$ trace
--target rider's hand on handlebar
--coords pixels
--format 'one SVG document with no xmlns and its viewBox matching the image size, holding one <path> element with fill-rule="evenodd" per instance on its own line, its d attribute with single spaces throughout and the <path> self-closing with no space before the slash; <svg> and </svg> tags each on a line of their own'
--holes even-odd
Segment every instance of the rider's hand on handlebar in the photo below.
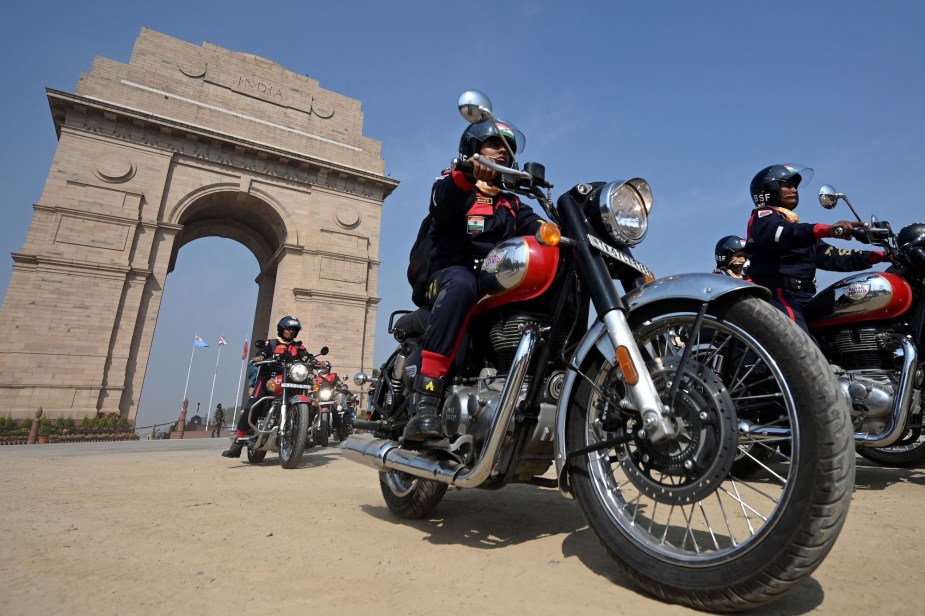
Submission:
<svg viewBox="0 0 925 616">
<path fill-rule="evenodd" d="M 839 221 L 829 226 L 827 237 L 835 238 L 850 239 L 851 237 L 852 230 L 857 227 L 863 227 L 865 224 L 858 221 Z"/>
<path fill-rule="evenodd" d="M 258 354 L 259 355 L 255 355 L 251 360 L 251 363 L 257 363 L 264 360 L 266 358 L 262 355 Z"/>
<path fill-rule="evenodd" d="M 472 172 L 469 174 L 477 180 L 481 180 L 490 183 L 497 177 L 498 172 L 487 167 L 474 157 L 467 160 L 472 166 Z"/>
</svg>

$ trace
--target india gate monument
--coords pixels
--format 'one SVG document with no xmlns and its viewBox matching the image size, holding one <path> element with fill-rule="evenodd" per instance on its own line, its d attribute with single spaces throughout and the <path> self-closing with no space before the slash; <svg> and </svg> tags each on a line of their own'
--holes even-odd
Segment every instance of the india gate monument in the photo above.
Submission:
<svg viewBox="0 0 925 616">
<path fill-rule="evenodd" d="M 40 406 L 50 418 L 95 416 L 99 412 L 117 412 L 134 423 L 165 283 L 182 245 L 210 235 L 235 240 L 253 252 L 260 267 L 252 340 L 275 334 L 275 322 L 285 314 L 298 314 L 308 335 L 315 327 L 339 330 L 338 345 L 327 358 L 345 374 L 373 365 L 381 207 L 398 182 L 385 176 L 380 143 L 363 136 L 361 102 L 320 88 L 317 82 L 262 58 L 209 45 L 196 46 L 144 28 L 137 39 L 128 65 L 96 57 L 89 72 L 81 74 L 75 93 L 47 90 L 58 146 L 22 248 L 11 254 L 15 265 L 0 313 L 0 415 L 31 417 Z M 48 346 L 37 344 L 31 323 L 38 313 L 55 314 L 42 338 L 56 341 Z"/>
</svg>

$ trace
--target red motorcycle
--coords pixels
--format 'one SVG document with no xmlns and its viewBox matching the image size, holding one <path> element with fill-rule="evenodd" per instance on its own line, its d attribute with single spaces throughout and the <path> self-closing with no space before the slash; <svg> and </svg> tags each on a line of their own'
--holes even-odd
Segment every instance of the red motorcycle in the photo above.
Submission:
<svg viewBox="0 0 925 616">
<path fill-rule="evenodd" d="M 268 452 L 279 452 L 281 468 L 289 469 L 297 467 L 301 461 L 307 441 L 309 422 L 310 390 L 316 362 L 315 356 L 309 355 L 309 361 L 304 362 L 290 356 L 273 354 L 269 359 L 254 363 L 258 371 L 258 378 L 265 381 L 264 395 L 251 406 L 248 421 L 254 435 L 247 441 L 247 458 L 250 463 L 261 463 Z M 326 355 L 329 349 L 323 346 L 318 356 Z M 266 341 L 258 341 L 255 346 L 262 349 Z M 263 416 L 254 420 L 267 407 Z"/>
<path fill-rule="evenodd" d="M 834 370 L 842 394 L 850 406 L 858 454 L 870 460 L 887 466 L 914 467 L 925 464 L 925 439 L 922 407 L 923 369 L 917 355 L 925 342 L 925 223 L 910 224 L 894 234 L 889 223 L 872 217 L 870 226 L 854 229 L 853 237 L 862 242 L 875 245 L 886 251 L 892 264 L 885 272 L 868 272 L 851 275 L 826 288 L 815 297 L 806 311 L 811 331 Z M 824 208 L 832 209 L 843 199 L 857 219 L 861 220 L 845 195 L 826 184 L 820 190 L 819 199 Z"/>
<path fill-rule="evenodd" d="M 439 504 L 448 487 L 497 489 L 514 482 L 554 488 L 578 502 L 590 526 L 625 574 L 655 596 L 706 611 L 736 611 L 773 601 L 811 574 L 834 544 L 846 517 L 854 482 L 854 459 L 848 410 L 822 353 L 806 334 L 766 302 L 768 290 L 730 277 L 698 273 L 657 279 L 629 250 L 645 238 L 653 200 L 646 180 L 578 183 L 553 202 L 542 164 L 503 167 L 481 160 L 499 172 L 503 188 L 539 202 L 548 221 L 535 236 L 502 241 L 481 262 L 477 271 L 491 290 L 474 308 L 441 402 L 443 437 L 408 446 L 401 442 L 429 310 L 394 312 L 388 326 L 398 345 L 374 379 L 358 373 L 355 384 L 375 383 L 370 399 L 370 418 L 353 424 L 368 433 L 350 435 L 341 445 L 344 456 L 377 470 L 385 505 L 400 518 L 423 519 Z M 739 417 L 743 410 L 766 412 L 787 422 L 788 432 L 777 437 L 777 455 L 758 473 L 738 474 L 734 465 L 747 436 L 740 430 Z M 494 121 L 487 96 L 470 90 L 460 98 L 459 111 L 470 122 Z"/>
</svg>

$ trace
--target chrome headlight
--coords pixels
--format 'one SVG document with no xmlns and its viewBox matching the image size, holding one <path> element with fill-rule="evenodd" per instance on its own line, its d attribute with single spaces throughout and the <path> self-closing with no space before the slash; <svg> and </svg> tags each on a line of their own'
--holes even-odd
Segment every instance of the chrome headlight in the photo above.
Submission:
<svg viewBox="0 0 925 616">
<path fill-rule="evenodd" d="M 291 382 L 301 383 L 307 380 L 310 373 L 309 368 L 303 363 L 296 363 L 289 367 L 288 377 Z"/>
<path fill-rule="evenodd" d="M 329 388 L 319 389 L 319 396 L 322 401 L 326 401 L 330 400 L 332 396 L 333 390 Z"/>
<path fill-rule="evenodd" d="M 646 234 L 648 225 L 647 218 L 652 206 L 652 196 L 650 186 L 644 179 L 635 178 L 625 182 L 621 181 L 610 183 L 603 188 L 600 194 L 600 208 L 601 218 L 606 229 L 613 239 L 629 247 L 635 246 L 642 241 Z"/>
</svg>

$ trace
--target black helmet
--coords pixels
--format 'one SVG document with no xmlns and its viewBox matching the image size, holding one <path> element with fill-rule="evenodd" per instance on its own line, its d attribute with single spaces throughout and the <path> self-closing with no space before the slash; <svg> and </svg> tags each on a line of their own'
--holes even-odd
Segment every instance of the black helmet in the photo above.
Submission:
<svg viewBox="0 0 925 616">
<path fill-rule="evenodd" d="M 737 252 L 743 251 L 746 243 L 745 239 L 739 236 L 733 235 L 729 235 L 720 239 L 715 246 L 715 259 L 717 268 L 728 267 L 733 255 Z"/>
<path fill-rule="evenodd" d="M 521 152 L 525 145 L 525 138 L 522 132 L 511 124 L 499 119 L 494 124 L 489 120 L 470 125 L 461 136 L 459 146 L 459 153 L 460 159 L 466 159 L 478 153 L 482 143 L 488 138 L 499 136 L 498 128 L 513 153 Z"/>
<path fill-rule="evenodd" d="M 905 249 L 911 260 L 914 268 L 920 275 L 925 271 L 925 242 L 925 224 L 921 223 L 914 223 L 903 228 L 897 236 L 897 244 L 901 249 Z"/>
<path fill-rule="evenodd" d="M 290 316 L 285 316 L 277 323 L 277 335 L 282 336 L 283 329 L 291 328 L 295 330 L 294 337 L 298 335 L 301 329 L 301 323 L 296 317 Z"/>
<path fill-rule="evenodd" d="M 777 164 L 765 168 L 758 172 L 751 181 L 750 192 L 755 206 L 780 205 L 780 183 L 786 181 L 793 182 L 797 188 L 802 181 L 810 182 L 814 173 L 813 169 L 799 165 L 787 164 Z"/>
<path fill-rule="evenodd" d="M 921 223 L 913 223 L 903 228 L 897 236 L 897 245 L 901 248 L 916 240 L 925 239 L 925 224 Z"/>
</svg>

